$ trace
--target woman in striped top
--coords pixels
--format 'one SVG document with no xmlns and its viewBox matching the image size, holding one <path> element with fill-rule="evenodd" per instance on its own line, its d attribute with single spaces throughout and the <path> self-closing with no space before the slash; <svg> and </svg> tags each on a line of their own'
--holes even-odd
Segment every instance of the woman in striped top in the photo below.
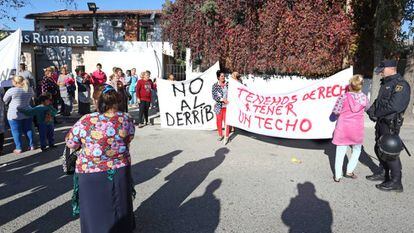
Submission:
<svg viewBox="0 0 414 233">
<path fill-rule="evenodd" d="M 11 131 L 16 148 L 14 151 L 15 154 L 20 154 L 22 151 L 21 138 L 22 134 L 25 134 L 29 141 L 30 150 L 34 150 L 33 136 L 32 125 L 32 117 L 27 116 L 17 110 L 18 108 L 25 109 L 29 108 L 31 100 L 34 95 L 33 90 L 29 87 L 29 83 L 21 76 L 14 76 L 13 80 L 12 80 L 14 87 L 10 88 L 5 94 L 3 100 L 8 107 L 7 117 L 11 130 Z"/>
</svg>

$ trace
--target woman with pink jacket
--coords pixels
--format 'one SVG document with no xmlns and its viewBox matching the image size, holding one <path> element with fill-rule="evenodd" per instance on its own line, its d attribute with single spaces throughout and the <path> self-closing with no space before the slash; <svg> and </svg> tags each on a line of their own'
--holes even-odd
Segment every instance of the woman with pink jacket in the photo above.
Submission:
<svg viewBox="0 0 414 233">
<path fill-rule="evenodd" d="M 361 92 L 363 81 L 362 75 L 354 75 L 350 80 L 349 87 L 349 91 L 338 98 L 333 110 L 333 114 L 337 115 L 338 117 L 337 123 L 334 132 L 332 143 L 338 147 L 336 147 L 335 168 L 335 174 L 334 178 L 335 182 L 339 182 L 342 177 L 342 171 L 343 161 L 348 148 L 348 147 L 352 147 L 352 154 L 347 166 L 345 177 L 356 179 L 357 177 L 353 172 L 356 167 L 361 151 L 364 138 L 364 110 L 366 111 L 369 107 L 369 101 L 366 95 Z"/>
</svg>

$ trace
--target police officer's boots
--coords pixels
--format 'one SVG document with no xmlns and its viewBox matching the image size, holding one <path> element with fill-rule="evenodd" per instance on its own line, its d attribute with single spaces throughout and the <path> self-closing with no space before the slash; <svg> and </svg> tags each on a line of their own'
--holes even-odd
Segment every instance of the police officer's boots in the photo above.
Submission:
<svg viewBox="0 0 414 233">
<path fill-rule="evenodd" d="M 380 173 L 375 173 L 371 175 L 366 176 L 366 179 L 372 181 L 382 181 L 386 182 L 387 181 L 389 180 L 389 177 L 388 180 L 387 179 L 386 175 L 385 177 L 385 172 L 383 171 Z"/>
<path fill-rule="evenodd" d="M 383 182 L 380 184 L 384 184 L 390 181 L 391 180 L 390 175 L 390 171 L 386 170 L 383 172 Z"/>
<path fill-rule="evenodd" d="M 382 191 L 390 191 L 399 192 L 403 192 L 403 187 L 401 181 L 401 177 L 393 177 L 392 179 L 386 182 L 380 183 L 382 184 L 377 184 L 376 187 L 377 188 Z"/>
</svg>

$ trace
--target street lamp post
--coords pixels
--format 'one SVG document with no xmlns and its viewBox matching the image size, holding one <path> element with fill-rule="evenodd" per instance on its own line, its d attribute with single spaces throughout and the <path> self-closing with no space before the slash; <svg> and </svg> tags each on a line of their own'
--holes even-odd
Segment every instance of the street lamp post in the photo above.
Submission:
<svg viewBox="0 0 414 233">
<path fill-rule="evenodd" d="M 93 13 L 93 38 L 95 47 L 97 47 L 97 28 L 96 11 L 99 9 L 94 2 L 89 2 L 87 3 L 89 11 L 92 11 Z"/>
</svg>

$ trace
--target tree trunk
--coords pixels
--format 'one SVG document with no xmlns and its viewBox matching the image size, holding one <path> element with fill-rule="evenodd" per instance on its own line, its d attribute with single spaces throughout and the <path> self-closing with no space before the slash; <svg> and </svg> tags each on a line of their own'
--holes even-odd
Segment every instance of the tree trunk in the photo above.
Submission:
<svg viewBox="0 0 414 233">
<path fill-rule="evenodd" d="M 347 54 L 343 57 L 342 62 L 342 69 L 344 69 L 348 67 L 349 67 L 350 64 L 349 59 L 350 61 L 349 56 L 349 54 Z M 351 8 L 351 0 L 346 0 L 345 11 L 348 14 L 350 12 Z"/>
<path fill-rule="evenodd" d="M 382 23 L 382 17 L 384 9 L 384 0 L 380 0 L 378 3 L 377 8 L 375 14 L 375 19 L 374 40 L 374 67 L 375 67 L 379 64 L 382 59 L 383 61 L 383 37 L 384 31 Z M 372 80 L 371 97 L 371 104 L 377 98 L 380 87 L 380 81 L 381 77 L 373 72 Z"/>
<path fill-rule="evenodd" d="M 411 121 L 414 120 L 413 106 L 414 102 L 414 56 L 414 52 L 411 53 L 411 54 L 407 56 L 407 61 L 404 74 L 404 78 L 410 85 L 411 89 L 410 102 L 408 107 L 405 113 L 405 117 L 406 119 Z"/>
</svg>

